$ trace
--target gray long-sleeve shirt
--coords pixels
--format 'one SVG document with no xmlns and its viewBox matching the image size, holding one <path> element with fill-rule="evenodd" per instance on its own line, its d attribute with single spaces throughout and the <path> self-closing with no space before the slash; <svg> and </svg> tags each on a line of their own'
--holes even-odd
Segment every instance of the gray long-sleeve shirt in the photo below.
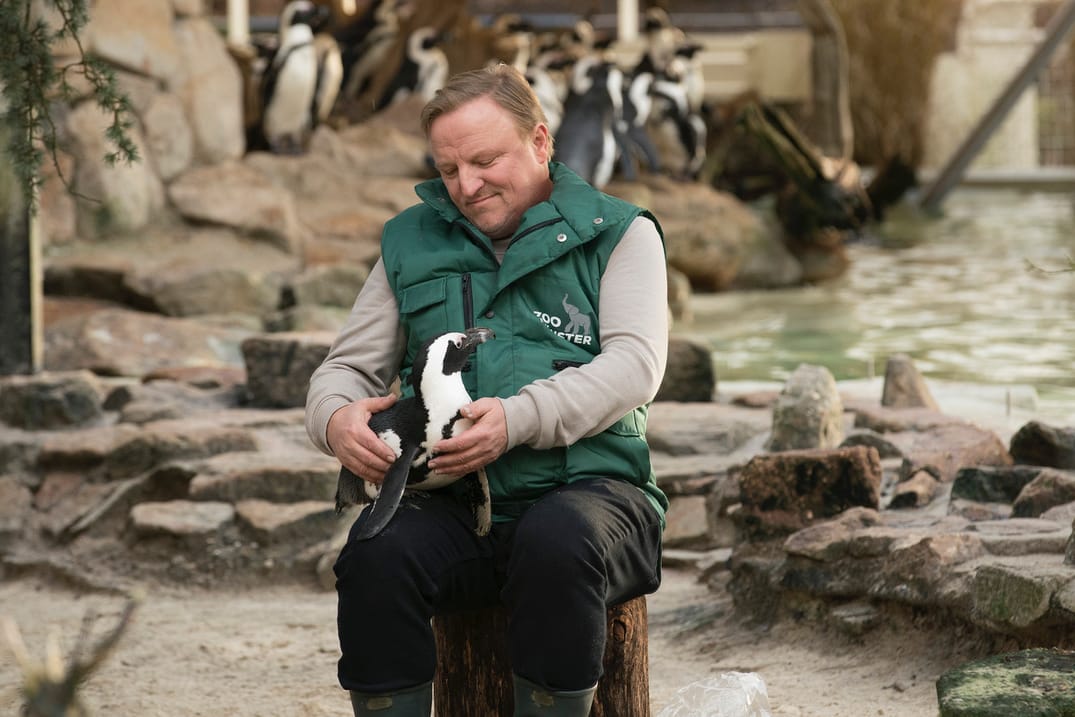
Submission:
<svg viewBox="0 0 1075 717">
<path fill-rule="evenodd" d="M 508 450 L 523 443 L 537 449 L 569 445 L 582 438 L 600 433 L 631 410 L 651 400 L 659 388 L 666 364 L 669 322 L 665 255 L 660 237 L 652 221 L 642 216 L 635 219 L 611 254 L 601 279 L 598 311 L 602 352 L 587 365 L 563 370 L 551 377 L 526 385 L 514 396 L 500 399 L 504 409 L 508 435 Z M 383 264 L 378 260 L 357 299 L 349 317 L 322 364 L 311 376 L 306 408 L 306 429 L 313 443 L 325 453 L 332 453 L 325 436 L 332 413 L 357 399 L 387 395 L 398 371 L 405 347 L 396 298 L 389 285 Z M 507 240 L 493 243 L 499 258 L 506 247 Z"/>
</svg>

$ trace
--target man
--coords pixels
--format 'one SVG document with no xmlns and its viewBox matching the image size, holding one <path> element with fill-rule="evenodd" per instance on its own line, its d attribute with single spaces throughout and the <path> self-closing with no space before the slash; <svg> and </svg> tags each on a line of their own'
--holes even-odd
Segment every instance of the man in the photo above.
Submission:
<svg viewBox="0 0 1075 717">
<path fill-rule="evenodd" d="M 349 540 L 335 566 L 339 599 L 340 683 L 350 691 L 356 715 L 429 715 L 435 658 L 430 617 L 439 612 L 503 602 L 508 607 L 510 656 L 515 682 L 515 715 L 587 716 L 603 663 L 606 607 L 655 590 L 660 583 L 660 543 L 667 500 L 655 484 L 644 436 L 647 405 L 658 389 L 666 361 L 668 322 L 665 257 L 657 224 L 648 212 L 599 192 L 552 158 L 553 141 L 535 95 L 518 70 L 502 65 L 457 75 L 423 109 L 422 122 L 439 177 L 416 186 L 421 201 L 385 224 L 381 255 L 326 360 L 310 379 L 306 427 L 315 444 L 362 478 L 379 484 L 395 455 L 368 427 L 369 416 L 392 405 L 389 389 L 397 373 L 405 376 L 422 341 L 445 331 L 485 325 L 497 335 L 474 353 L 464 381 L 475 400 L 462 410 L 475 425 L 435 446 L 431 469 L 451 477 L 487 468 L 495 522 L 488 537 L 477 536 L 469 510 L 448 489 L 406 499 L 386 528 L 372 540 Z"/>
</svg>

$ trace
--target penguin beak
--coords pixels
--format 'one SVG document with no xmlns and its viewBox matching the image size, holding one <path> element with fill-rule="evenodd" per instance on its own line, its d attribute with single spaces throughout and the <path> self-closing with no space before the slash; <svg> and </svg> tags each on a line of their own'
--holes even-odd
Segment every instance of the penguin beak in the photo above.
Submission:
<svg viewBox="0 0 1075 717">
<path fill-rule="evenodd" d="M 494 332 L 490 329 L 483 327 L 473 327 L 466 330 L 462 348 L 467 349 L 472 349 L 476 347 L 480 344 L 495 338 Z"/>
</svg>

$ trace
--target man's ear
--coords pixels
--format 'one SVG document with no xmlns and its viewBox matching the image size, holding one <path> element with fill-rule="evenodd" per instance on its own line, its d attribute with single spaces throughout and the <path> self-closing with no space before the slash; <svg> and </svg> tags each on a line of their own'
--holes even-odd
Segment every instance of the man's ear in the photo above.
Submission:
<svg viewBox="0 0 1075 717">
<path fill-rule="evenodd" d="M 548 127 L 545 123 L 539 123 L 534 129 L 531 136 L 532 145 L 534 149 L 536 157 L 541 163 L 547 163 L 550 158 L 550 147 L 551 145 Z"/>
</svg>

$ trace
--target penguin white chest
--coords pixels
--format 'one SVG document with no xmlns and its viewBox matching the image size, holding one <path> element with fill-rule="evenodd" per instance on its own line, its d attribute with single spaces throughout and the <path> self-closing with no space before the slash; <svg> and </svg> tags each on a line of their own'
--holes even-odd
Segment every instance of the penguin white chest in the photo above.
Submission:
<svg viewBox="0 0 1075 717">
<path fill-rule="evenodd" d="M 303 132 L 311 124 L 311 111 L 317 84 L 317 62 L 315 49 L 310 43 L 291 49 L 279 70 L 272 96 L 265 109 L 264 126 L 265 134 L 270 137 L 277 137 Z"/>
</svg>

